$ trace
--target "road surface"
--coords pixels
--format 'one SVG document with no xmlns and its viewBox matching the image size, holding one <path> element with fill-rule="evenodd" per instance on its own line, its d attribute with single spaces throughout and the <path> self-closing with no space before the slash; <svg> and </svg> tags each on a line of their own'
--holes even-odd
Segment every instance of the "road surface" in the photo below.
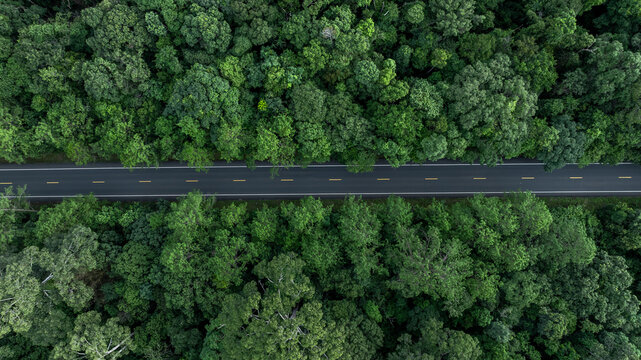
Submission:
<svg viewBox="0 0 641 360">
<path fill-rule="evenodd" d="M 641 166 L 627 163 L 614 166 L 594 164 L 583 168 L 573 164 L 552 172 L 544 172 L 542 164 L 528 161 L 511 161 L 494 167 L 448 162 L 425 164 L 414 164 L 393 168 L 386 164 L 377 164 L 373 172 L 356 174 L 348 172 L 345 166 L 338 164 L 311 165 L 307 168 L 295 167 L 280 170 L 277 176 L 272 176 L 272 166 L 260 165 L 252 170 L 240 163 L 220 163 L 210 167 L 204 172 L 176 163 L 167 163 L 157 168 L 124 168 L 114 164 L 97 164 L 81 167 L 66 165 L 0 165 L 0 189 L 10 186 L 16 187 L 26 185 L 29 198 L 36 201 L 54 201 L 80 194 L 94 194 L 97 198 L 138 200 L 164 198 L 175 198 L 194 190 L 200 190 L 203 194 L 224 199 L 265 199 L 296 198 L 308 195 L 339 198 L 352 194 L 368 197 L 383 197 L 394 194 L 410 197 L 456 197 L 469 196 L 479 192 L 494 195 L 527 190 L 542 196 L 641 196 Z"/>
</svg>

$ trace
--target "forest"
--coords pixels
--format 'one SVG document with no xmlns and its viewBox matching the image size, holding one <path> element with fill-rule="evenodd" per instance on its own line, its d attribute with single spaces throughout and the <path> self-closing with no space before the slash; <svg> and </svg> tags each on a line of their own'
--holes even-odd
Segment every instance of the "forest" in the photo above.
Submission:
<svg viewBox="0 0 641 360">
<path fill-rule="evenodd" d="M 179 160 L 200 168 L 217 160 L 271 163 L 280 166 L 337 160 L 354 171 L 367 171 L 378 158 L 395 165 L 449 159 L 493 165 L 514 157 L 540 159 L 551 170 L 570 163 L 641 161 L 641 2 L 630 0 L 218 0 L 3 0 L 0 4 L 0 159 L 12 163 L 60 158 L 82 164 L 99 160 L 119 161 L 127 167 Z"/>
<path fill-rule="evenodd" d="M 368 171 L 381 158 L 393 165 L 449 159 L 493 165 L 515 157 L 541 160 L 549 171 L 568 164 L 641 162 L 641 1 L 625 0 L 0 0 L 0 162 L 18 163 L 41 161 L 117 161 L 128 167 L 154 165 L 175 159 L 200 169 L 217 161 L 267 162 L 277 167 L 339 161 L 355 172 Z M 0 195 L 0 359 L 203 360 L 641 360 L 641 202 L 628 199 L 563 203 L 543 200 L 529 193 L 442 200 L 390 198 L 371 200 L 354 197 L 331 201 L 308 197 L 296 201 L 266 202 L 218 201 L 194 191 L 176 201 L 110 202 L 83 195 L 52 204 L 29 204 L 23 188 L 10 188 Z"/>
<path fill-rule="evenodd" d="M 612 201 L 598 205 L 550 205 L 529 193 L 514 193 L 501 198 L 480 196 L 457 200 L 405 200 L 398 197 L 369 201 L 353 197 L 331 202 L 308 197 L 294 202 L 219 202 L 195 192 L 175 202 L 105 202 L 90 196 L 68 199 L 58 204 L 32 206 L 20 196 L 25 190 L 17 189 L 0 198 L 0 359 L 144 359 L 417 360 L 536 360 L 541 359 L 586 360 L 641 360 L 640 286 L 641 274 L 641 208 L 628 202 Z"/>
</svg>

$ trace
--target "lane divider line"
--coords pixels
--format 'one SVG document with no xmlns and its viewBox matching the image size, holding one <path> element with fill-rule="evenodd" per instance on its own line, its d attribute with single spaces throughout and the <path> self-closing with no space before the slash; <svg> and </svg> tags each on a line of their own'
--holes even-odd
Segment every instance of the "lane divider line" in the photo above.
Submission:
<svg viewBox="0 0 641 360">
<path fill-rule="evenodd" d="M 250 198 L 266 196 L 291 197 L 294 196 L 339 196 L 352 195 L 375 196 L 400 195 L 463 195 L 490 194 L 505 195 L 510 193 L 510 191 L 446 191 L 440 192 L 436 191 L 428 192 L 415 192 L 401 191 L 399 192 L 318 192 L 294 193 L 203 193 L 202 196 L 229 197 L 243 197 Z M 532 194 L 633 194 L 641 194 L 641 188 L 634 190 L 532 190 Z M 148 198 L 161 197 L 174 198 L 187 195 L 187 193 L 166 193 L 162 194 L 93 194 L 98 198 Z M 43 198 L 49 199 L 70 198 L 78 197 L 78 194 L 72 195 L 25 195 L 24 198 L 38 199 Z M 6 198 L 17 198 L 17 196 L 9 196 Z"/>
<path fill-rule="evenodd" d="M 0 182 L 0 185 L 12 185 L 12 182 Z"/>
<path fill-rule="evenodd" d="M 425 178 L 425 180 L 432 181 L 438 180 L 439 179 L 435 177 L 433 178 Z"/>
<path fill-rule="evenodd" d="M 485 180 L 488 178 L 482 177 L 474 177 L 473 180 Z"/>
<path fill-rule="evenodd" d="M 198 180 L 185 180 L 185 182 L 190 183 L 196 183 L 200 181 Z"/>
<path fill-rule="evenodd" d="M 66 171 L 89 170 L 115 170 L 148 169 L 196 169 L 195 167 L 185 166 L 178 166 L 166 165 L 168 166 L 148 167 L 139 166 L 135 167 L 112 166 L 94 167 L 71 167 L 37 168 L 1 168 L 0 172 L 23 171 Z M 460 166 L 482 166 L 478 163 L 423 163 L 419 164 L 411 163 L 402 165 L 399 167 L 437 167 Z M 497 164 L 495 166 L 542 166 L 546 163 L 534 162 L 503 163 Z M 331 168 L 335 167 L 342 168 L 348 167 L 348 165 L 342 164 L 313 164 L 306 166 L 309 168 Z M 227 168 L 247 168 L 247 165 L 213 165 L 201 167 L 204 169 Z M 389 164 L 374 164 L 373 167 L 393 167 Z M 256 165 L 256 168 L 273 168 L 273 165 Z M 625 165 L 636 165 L 631 162 L 622 162 L 617 164 L 618 166 Z M 301 165 L 291 165 L 287 168 L 301 168 Z M 590 163 L 589 165 L 609 165 L 600 163 Z M 566 165 L 578 165 L 578 163 L 566 163 Z"/>
<path fill-rule="evenodd" d="M 137 182 L 142 183 L 151 183 L 151 180 L 140 180 Z"/>
<path fill-rule="evenodd" d="M 342 181 L 342 179 L 338 178 L 330 178 L 329 181 Z"/>
<path fill-rule="evenodd" d="M 294 179 L 280 179 L 281 182 L 290 182 L 294 181 Z"/>
<path fill-rule="evenodd" d="M 234 179 L 233 182 L 244 182 L 247 180 L 245 179 Z"/>
<path fill-rule="evenodd" d="M 377 178 L 377 181 L 388 181 L 391 179 L 389 178 Z"/>
<path fill-rule="evenodd" d="M 531 180 L 535 179 L 535 177 L 521 177 L 522 180 Z"/>
<path fill-rule="evenodd" d="M 629 176 L 620 176 L 617 178 L 622 179 L 630 179 L 633 177 Z"/>
<path fill-rule="evenodd" d="M 46 182 L 46 184 L 59 184 L 59 182 L 55 181 L 50 181 Z"/>
<path fill-rule="evenodd" d="M 579 179 L 583 179 L 583 177 L 579 177 L 575 176 L 573 177 L 568 177 L 571 179 L 576 179 L 574 180 Z"/>
<path fill-rule="evenodd" d="M 103 184 L 106 182 L 104 181 L 92 181 L 92 183 L 97 184 Z"/>
</svg>

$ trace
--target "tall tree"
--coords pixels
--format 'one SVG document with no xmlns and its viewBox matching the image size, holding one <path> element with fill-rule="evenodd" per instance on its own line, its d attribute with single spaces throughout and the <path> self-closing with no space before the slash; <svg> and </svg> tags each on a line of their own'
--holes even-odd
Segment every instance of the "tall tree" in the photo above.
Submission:
<svg viewBox="0 0 641 360">
<path fill-rule="evenodd" d="M 241 293 L 228 295 L 223 302 L 222 311 L 208 327 L 208 334 L 201 357 L 215 359 L 249 359 L 266 356 L 276 359 L 306 358 L 311 359 L 341 359 L 345 351 L 344 330 L 325 318 L 322 304 L 313 298 L 314 288 L 309 279 L 302 274 L 303 262 L 293 254 L 281 254 L 269 262 L 263 261 L 253 269 L 260 281 L 247 283 Z"/>
</svg>

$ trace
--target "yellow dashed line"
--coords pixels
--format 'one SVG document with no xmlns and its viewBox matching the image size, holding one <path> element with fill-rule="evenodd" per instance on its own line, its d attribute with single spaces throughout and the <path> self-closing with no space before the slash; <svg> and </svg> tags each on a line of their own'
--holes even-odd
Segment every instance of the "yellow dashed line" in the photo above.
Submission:
<svg viewBox="0 0 641 360">
<path fill-rule="evenodd" d="M 294 179 L 280 179 L 281 182 L 290 182 L 294 181 Z"/>
<path fill-rule="evenodd" d="M 482 177 L 474 177 L 473 180 L 485 180 L 488 178 Z"/>
<path fill-rule="evenodd" d="M 522 180 L 531 180 L 535 179 L 535 177 L 521 177 Z"/>
<path fill-rule="evenodd" d="M 137 182 L 142 183 L 151 183 L 151 180 L 140 180 Z"/>
<path fill-rule="evenodd" d="M 438 180 L 438 178 L 425 178 L 425 180 L 430 180 L 431 181 Z"/>
<path fill-rule="evenodd" d="M 391 179 L 389 178 L 377 178 L 377 181 L 388 181 Z"/>
<path fill-rule="evenodd" d="M 59 184 L 59 182 L 55 181 L 57 182 L 51 181 L 45 182 L 48 184 Z"/>
<path fill-rule="evenodd" d="M 185 182 L 190 183 L 196 183 L 200 180 L 185 180 Z"/>
<path fill-rule="evenodd" d="M 0 182 L 0 185 L 10 185 L 13 183 L 11 182 Z"/>
<path fill-rule="evenodd" d="M 234 179 L 233 182 L 244 182 L 247 180 L 243 179 Z"/>
<path fill-rule="evenodd" d="M 583 177 L 568 177 L 571 179 L 583 179 Z"/>
<path fill-rule="evenodd" d="M 622 179 L 630 179 L 633 177 L 629 176 L 620 176 L 617 178 Z"/>
<path fill-rule="evenodd" d="M 102 184 L 106 182 L 104 181 L 92 181 L 92 183 L 97 184 Z"/>
<path fill-rule="evenodd" d="M 331 181 L 342 181 L 342 179 L 336 178 L 331 178 L 327 180 Z"/>
</svg>

